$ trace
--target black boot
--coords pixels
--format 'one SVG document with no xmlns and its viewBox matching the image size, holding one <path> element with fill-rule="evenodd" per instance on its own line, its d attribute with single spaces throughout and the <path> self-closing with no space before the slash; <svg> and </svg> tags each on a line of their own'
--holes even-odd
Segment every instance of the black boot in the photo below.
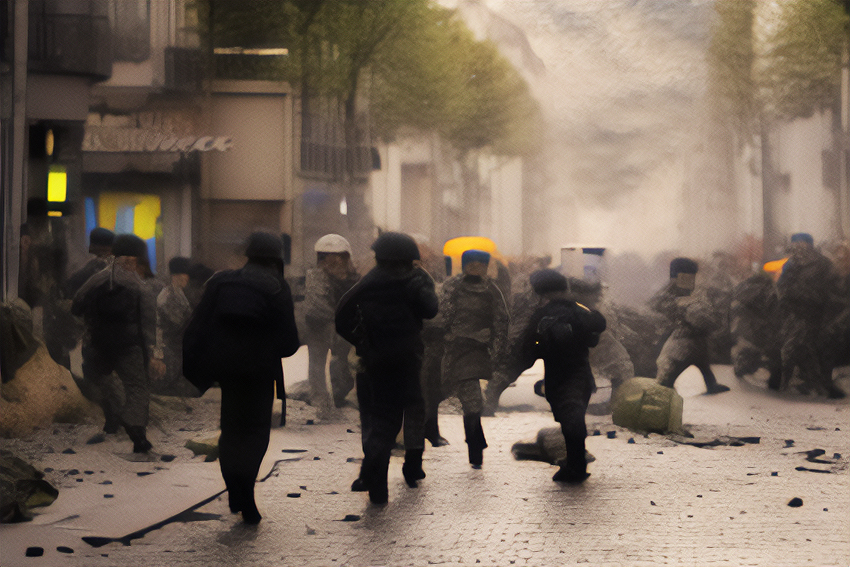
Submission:
<svg viewBox="0 0 850 567">
<path fill-rule="evenodd" d="M 369 475 L 368 484 L 368 493 L 370 502 L 379 505 L 385 505 L 388 501 L 388 487 L 387 478 L 389 461 L 387 458 L 387 462 L 378 464 L 373 470 L 374 474 Z"/>
<path fill-rule="evenodd" d="M 468 446 L 468 455 L 470 464 L 475 468 L 480 468 L 483 463 L 483 449 L 487 447 L 486 441 L 481 424 L 480 414 L 468 414 L 463 416 L 463 420 L 466 438 L 466 442 Z"/>
<path fill-rule="evenodd" d="M 121 420 L 115 413 L 108 409 L 104 409 L 105 422 L 103 428 L 103 432 L 109 434 L 113 434 L 118 432 L 120 428 L 121 424 Z"/>
<path fill-rule="evenodd" d="M 152 449 L 152 445 L 146 437 L 146 431 L 144 426 L 134 426 L 126 425 L 124 426 L 133 444 L 133 453 L 147 453 Z"/>
<path fill-rule="evenodd" d="M 408 486 L 415 489 L 418 485 L 417 481 L 425 478 L 426 475 L 422 467 L 423 449 L 412 449 L 405 452 L 405 458 L 402 470 L 403 475 Z"/>
<path fill-rule="evenodd" d="M 440 447 L 449 445 L 448 441 L 440 435 L 438 422 L 436 418 L 427 418 L 425 425 L 425 438 L 431 443 L 432 447 Z"/>
</svg>

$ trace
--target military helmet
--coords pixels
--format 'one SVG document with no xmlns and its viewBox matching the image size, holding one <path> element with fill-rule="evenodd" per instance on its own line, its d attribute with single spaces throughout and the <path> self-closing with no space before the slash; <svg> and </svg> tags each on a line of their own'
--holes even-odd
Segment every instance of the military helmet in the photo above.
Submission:
<svg viewBox="0 0 850 567">
<path fill-rule="evenodd" d="M 245 256 L 249 258 L 264 258 L 269 259 L 282 260 L 283 243 L 280 237 L 270 233 L 261 231 L 252 233 L 248 239 L 245 252 Z"/>
<path fill-rule="evenodd" d="M 680 273 L 685 274 L 696 274 L 698 271 L 698 267 L 697 262 L 689 258 L 681 257 L 676 257 L 670 263 L 670 278 L 676 278 Z"/>
<path fill-rule="evenodd" d="M 352 250 L 349 241 L 340 235 L 336 234 L 327 234 L 318 239 L 314 246 L 314 251 L 318 253 L 345 253 L 352 254 Z"/>
<path fill-rule="evenodd" d="M 565 276 L 554 269 L 547 268 L 533 272 L 530 276 L 530 283 L 534 292 L 539 295 L 551 292 L 563 291 L 567 289 L 567 280 Z"/>
<path fill-rule="evenodd" d="M 124 256 L 147 259 L 147 245 L 142 239 L 134 234 L 118 234 L 114 239 L 112 246 L 112 254 L 117 257 Z"/>
<path fill-rule="evenodd" d="M 111 247 L 115 238 L 113 231 L 103 227 L 96 227 L 89 232 L 90 252 L 92 247 Z"/>
<path fill-rule="evenodd" d="M 421 259 L 418 247 L 414 239 L 406 234 L 398 232 L 385 232 L 378 237 L 372 245 L 376 260 L 385 261 L 395 261 L 410 262 Z"/>
<path fill-rule="evenodd" d="M 191 264 L 189 258 L 183 257 L 173 257 L 169 262 L 169 273 L 173 275 L 182 274 L 189 274 L 190 264 Z"/>
</svg>

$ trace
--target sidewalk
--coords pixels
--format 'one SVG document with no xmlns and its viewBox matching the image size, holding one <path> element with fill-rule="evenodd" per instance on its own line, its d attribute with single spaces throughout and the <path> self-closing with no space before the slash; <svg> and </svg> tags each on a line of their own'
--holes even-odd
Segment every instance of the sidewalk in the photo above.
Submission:
<svg viewBox="0 0 850 567">
<path fill-rule="evenodd" d="M 515 442 L 534 440 L 538 429 L 555 425 L 540 399 L 529 394 L 536 375 L 525 375 L 503 396 L 505 410 L 483 421 L 489 444 L 481 471 L 468 467 L 460 415 L 441 415 L 441 428 L 450 446 L 426 449 L 424 466 L 428 476 L 417 489 L 408 489 L 401 476 L 401 458 L 393 458 L 390 470 L 390 503 L 383 508 L 370 505 L 365 494 L 349 492 L 361 455 L 356 410 L 346 409 L 340 422 L 314 425 L 292 422 L 284 429 L 275 429 L 256 495 L 264 519 L 257 528 L 249 528 L 227 510 L 226 497 L 218 497 L 181 518 L 136 538 L 93 547 L 83 542 L 81 536 L 120 538 L 138 530 L 144 515 L 158 509 L 157 522 L 215 495 L 223 488 L 216 463 L 157 464 L 155 473 L 108 485 L 90 484 L 115 494 L 107 506 L 98 490 L 70 490 L 30 523 L 0 526 L 3 566 L 40 565 L 442 565 L 850 565 L 850 477 L 848 473 L 850 406 L 846 401 L 793 400 L 736 380 L 728 367 L 716 367 L 719 380 L 733 387 L 733 392 L 705 397 L 698 373 L 689 370 L 676 384 L 685 401 L 684 421 L 698 438 L 760 437 L 757 444 L 703 448 L 677 443 L 660 435 L 641 436 L 612 425 L 609 416 L 588 416 L 588 448 L 598 459 L 588 467 L 593 476 L 582 486 L 565 486 L 550 480 L 556 468 L 546 463 L 514 460 L 510 448 Z M 26 547 L 42 546 L 44 557 L 24 557 Z M 821 449 L 820 463 L 807 460 L 807 451 Z M 150 467 L 150 463 L 129 463 L 130 476 L 135 467 Z M 793 497 L 801 499 L 801 507 L 788 506 Z"/>
</svg>

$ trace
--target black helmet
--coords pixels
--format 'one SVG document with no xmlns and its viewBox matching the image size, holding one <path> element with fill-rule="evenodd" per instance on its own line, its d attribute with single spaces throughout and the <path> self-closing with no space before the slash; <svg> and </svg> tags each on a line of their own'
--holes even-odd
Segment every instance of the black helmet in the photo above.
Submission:
<svg viewBox="0 0 850 567">
<path fill-rule="evenodd" d="M 385 232 L 377 238 L 371 247 L 375 254 L 376 260 L 383 261 L 395 261 L 410 262 L 421 259 L 418 247 L 414 239 L 407 234 L 396 232 Z"/>
<path fill-rule="evenodd" d="M 534 292 L 539 295 L 551 292 L 563 291 L 567 289 L 567 282 L 566 277 L 556 270 L 547 268 L 533 272 L 530 276 L 530 283 Z"/>
<path fill-rule="evenodd" d="M 670 264 L 670 278 L 676 278 L 680 273 L 689 274 L 696 274 L 698 271 L 698 267 L 697 262 L 689 258 L 681 257 L 677 257 L 672 260 Z"/>
<path fill-rule="evenodd" d="M 141 238 L 133 234 L 118 234 L 114 239 L 112 246 L 112 254 L 117 257 L 124 256 L 135 257 L 147 260 L 147 245 Z"/>
<path fill-rule="evenodd" d="M 246 247 L 245 254 L 248 258 L 262 258 L 280 260 L 282 261 L 283 243 L 281 237 L 265 232 L 254 232 L 249 236 Z"/>
<path fill-rule="evenodd" d="M 169 270 L 170 274 L 174 275 L 179 274 L 189 274 L 190 264 L 189 258 L 181 257 L 173 257 L 169 262 Z"/>
<path fill-rule="evenodd" d="M 96 227 L 90 231 L 89 236 L 90 248 L 99 246 L 106 247 L 111 247 L 115 238 L 115 234 L 109 229 L 102 227 Z"/>
</svg>

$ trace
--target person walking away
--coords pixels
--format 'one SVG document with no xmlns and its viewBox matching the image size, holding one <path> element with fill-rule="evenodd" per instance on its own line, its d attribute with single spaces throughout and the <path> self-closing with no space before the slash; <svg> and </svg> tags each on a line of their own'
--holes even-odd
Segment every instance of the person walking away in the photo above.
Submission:
<svg viewBox="0 0 850 567">
<path fill-rule="evenodd" d="M 198 390 L 182 376 L 182 338 L 192 310 L 184 291 L 189 280 L 190 259 L 183 257 L 174 257 L 169 262 L 170 283 L 157 295 L 157 349 L 156 358 L 162 359 L 165 365 L 165 372 L 161 379 L 153 382 L 152 390 L 156 393 L 164 395 L 198 397 Z"/>
<path fill-rule="evenodd" d="M 144 241 L 132 234 L 120 234 L 115 237 L 112 248 L 114 259 L 108 266 L 88 279 L 75 294 L 72 304 L 72 314 L 83 317 L 86 328 L 82 350 L 84 375 L 99 393 L 96 401 L 101 405 L 106 419 L 103 431 L 113 433 L 123 426 L 133 443 L 133 453 L 147 453 L 153 448 L 146 436 L 150 398 L 148 368 L 163 370 L 153 357 L 156 338 L 155 326 L 156 310 L 154 297 L 142 281 L 139 259 L 146 254 Z M 119 377 L 120 385 L 111 377 L 113 372 Z"/>
<path fill-rule="evenodd" d="M 283 276 L 283 244 L 280 237 L 267 232 L 255 232 L 248 238 L 245 251 L 247 261 L 242 269 L 217 272 L 207 283 L 200 302 L 185 331 L 183 345 L 184 375 L 196 385 L 207 387 L 217 381 L 221 388 L 221 433 L 219 444 L 221 474 L 228 491 L 230 512 L 241 513 L 245 524 L 258 524 L 262 518 L 255 501 L 254 488 L 257 476 L 269 443 L 276 380 L 283 380 L 281 359 L 293 355 L 300 346 L 291 291 Z"/>
<path fill-rule="evenodd" d="M 305 317 L 304 340 L 308 347 L 308 377 L 311 404 L 318 409 L 321 418 L 329 415 L 331 398 L 336 408 L 344 406 L 346 397 L 354 386 L 354 379 L 348 363 L 348 356 L 351 347 L 336 334 L 334 327 L 334 318 L 336 307 L 345 292 L 360 279 L 351 261 L 351 247 L 347 239 L 337 234 L 329 234 L 319 238 L 314 247 L 317 257 L 316 267 L 307 271 L 305 283 Z M 330 354 L 329 368 L 331 392 L 328 392 L 326 373 L 329 350 Z"/>
<path fill-rule="evenodd" d="M 495 370 L 504 371 L 509 323 L 507 306 L 504 297 L 496 284 L 486 273 L 490 258 L 489 253 L 478 250 L 467 250 L 461 255 L 462 272 L 446 280 L 442 286 L 440 304 L 446 330 L 443 364 L 443 378 L 447 394 L 454 393 L 461 403 L 469 461 L 473 467 L 481 467 L 483 460 L 483 450 L 487 445 L 481 422 L 483 407 L 483 397 L 479 380 L 491 380 Z"/>
<path fill-rule="evenodd" d="M 566 445 L 566 457 L 552 480 L 579 484 L 588 478 L 585 445 L 587 434 L 585 417 L 591 395 L 595 389 L 595 381 L 589 360 L 590 348 L 595 347 L 606 328 L 606 320 L 599 312 L 567 298 L 567 278 L 554 269 L 543 269 L 533 273 L 530 278 L 533 291 L 542 297 L 543 303 L 531 316 L 521 336 L 517 350 L 521 355 L 521 365 L 530 368 L 538 358 L 544 360 L 544 395 L 551 408 L 555 420 L 560 424 Z"/>
<path fill-rule="evenodd" d="M 357 391 L 363 435 L 364 456 L 359 477 L 352 486 L 353 490 L 367 490 L 372 504 L 385 504 L 388 500 L 387 474 L 391 452 L 405 417 L 405 409 L 422 403 L 420 373 L 424 348 L 421 336 L 423 320 L 433 318 L 438 313 L 438 301 L 433 280 L 428 273 L 413 264 L 420 258 L 417 243 L 408 235 L 396 232 L 385 232 L 372 244 L 377 265 L 343 296 L 336 310 L 335 323 L 337 332 L 355 348 L 363 370 L 357 374 Z M 416 456 L 405 454 L 405 463 Z M 422 451 L 418 453 L 420 469 Z"/>
<path fill-rule="evenodd" d="M 693 259 L 680 257 L 672 260 L 670 264 L 670 282 L 650 300 L 650 306 L 653 310 L 665 315 L 674 325 L 673 331 L 665 342 L 657 360 L 657 369 L 656 381 L 664 386 L 672 388 L 679 375 L 692 364 L 702 372 L 708 395 L 729 391 L 729 387 L 718 383 L 710 366 L 708 337 L 719 324 L 708 299 L 699 294 L 693 295 L 698 265 Z"/>
<path fill-rule="evenodd" d="M 838 311 L 839 278 L 831 261 L 814 248 L 813 238 L 807 233 L 792 234 L 790 256 L 784 266 L 777 282 L 781 323 L 782 345 L 781 349 L 782 369 L 781 389 L 787 389 L 795 376 L 795 370 L 799 373 L 800 387 L 804 393 L 813 390 L 834 399 L 842 398 L 847 395 L 832 381 L 832 369 L 825 370 L 826 363 L 819 335 L 827 322 L 827 315 Z"/>
</svg>

